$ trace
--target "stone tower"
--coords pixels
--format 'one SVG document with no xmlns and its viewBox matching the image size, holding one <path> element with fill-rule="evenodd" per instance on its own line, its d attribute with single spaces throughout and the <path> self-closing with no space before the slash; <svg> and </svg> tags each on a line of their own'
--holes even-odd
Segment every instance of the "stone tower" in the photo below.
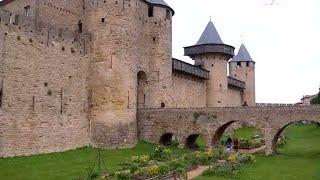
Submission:
<svg viewBox="0 0 320 180">
<path fill-rule="evenodd" d="M 246 88 L 244 89 L 244 93 L 243 104 L 250 106 L 255 106 L 255 63 L 252 59 L 249 53 L 244 44 L 242 44 L 237 55 L 229 62 L 229 75 L 234 78 L 238 79 L 246 83 Z"/>
<path fill-rule="evenodd" d="M 87 0 L 84 6 L 85 12 L 83 28 L 92 33 L 91 44 L 91 59 L 89 77 L 89 89 L 91 128 L 91 145 L 105 148 L 126 147 L 135 146 L 137 139 L 136 113 L 137 105 L 136 101 L 137 89 L 136 85 L 137 83 L 137 65 L 139 50 L 138 44 L 140 32 L 137 31 L 139 22 L 138 15 L 138 6 L 139 0 L 123 1 L 118 1 L 112 0 L 108 1 L 98 0 L 93 1 Z"/>
<path fill-rule="evenodd" d="M 206 107 L 222 107 L 227 106 L 227 93 L 228 89 L 227 68 L 227 64 L 228 60 L 234 56 L 234 47 L 224 44 L 219 35 L 211 20 L 207 25 L 198 42 L 194 45 L 189 47 L 185 47 L 185 54 L 191 57 L 195 61 L 195 65 L 200 66 L 206 70 L 210 71 L 210 76 L 207 82 L 207 92 Z"/>
<path fill-rule="evenodd" d="M 121 1 L 115 0 L 106 1 L 102 0 L 86 0 L 84 5 L 85 13 L 83 21 L 83 28 L 92 34 L 91 43 L 91 58 L 89 80 L 89 96 L 91 104 L 90 114 L 91 124 L 92 145 L 96 146 L 109 148 L 120 147 L 129 147 L 135 145 L 138 137 L 136 116 L 138 105 L 146 108 L 145 101 L 151 106 L 156 103 L 145 97 L 154 96 L 151 86 L 139 88 L 138 77 L 144 77 L 140 82 L 144 82 L 146 86 L 155 83 L 161 84 L 161 88 L 167 86 L 162 82 L 169 79 L 172 61 L 171 58 L 171 18 L 173 11 L 163 0 L 150 0 L 146 1 L 136 0 L 125 0 Z M 144 94 L 144 89 L 150 89 L 150 94 Z M 165 96 L 159 90 L 160 97 Z M 142 98 L 137 97 L 141 94 Z M 138 102 L 139 98 L 142 102 Z"/>
</svg>

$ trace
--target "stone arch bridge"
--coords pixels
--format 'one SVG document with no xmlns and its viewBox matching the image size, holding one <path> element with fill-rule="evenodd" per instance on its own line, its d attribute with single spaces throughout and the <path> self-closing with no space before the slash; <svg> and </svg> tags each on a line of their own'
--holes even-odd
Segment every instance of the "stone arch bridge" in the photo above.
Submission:
<svg viewBox="0 0 320 180">
<path fill-rule="evenodd" d="M 264 136 L 266 144 L 266 154 L 269 155 L 276 152 L 276 148 L 277 140 L 284 128 L 293 123 L 303 121 L 307 121 L 320 123 L 320 106 L 315 106 L 297 107 L 245 107 L 223 108 L 198 108 L 176 109 L 141 109 L 138 113 L 138 122 L 140 138 L 150 142 L 157 143 L 161 141 L 163 143 L 173 136 L 174 136 L 180 145 L 186 145 L 189 143 L 195 142 L 196 138 L 200 135 L 205 139 L 207 147 L 213 147 L 218 145 L 221 137 L 228 126 L 236 122 L 244 122 L 253 126 L 260 130 Z"/>
</svg>

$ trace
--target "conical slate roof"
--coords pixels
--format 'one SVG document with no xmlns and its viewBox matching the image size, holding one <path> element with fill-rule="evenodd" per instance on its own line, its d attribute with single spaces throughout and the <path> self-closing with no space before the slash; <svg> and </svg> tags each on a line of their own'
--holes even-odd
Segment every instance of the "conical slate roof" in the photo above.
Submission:
<svg viewBox="0 0 320 180">
<path fill-rule="evenodd" d="M 212 21 L 210 19 L 210 21 L 207 25 L 199 40 L 196 45 L 211 44 L 223 44 L 223 43 L 218 32 L 217 31 Z"/>
<path fill-rule="evenodd" d="M 170 7 L 164 0 L 145 0 L 152 4 L 155 4 L 162 5 Z"/>
<path fill-rule="evenodd" d="M 244 44 L 242 44 L 238 52 L 238 54 L 229 62 L 242 62 L 253 61 L 249 53 Z"/>
<path fill-rule="evenodd" d="M 169 8 L 172 12 L 173 16 L 175 12 L 174 11 L 164 0 L 144 0 L 148 3 L 154 5 L 164 6 Z"/>
</svg>

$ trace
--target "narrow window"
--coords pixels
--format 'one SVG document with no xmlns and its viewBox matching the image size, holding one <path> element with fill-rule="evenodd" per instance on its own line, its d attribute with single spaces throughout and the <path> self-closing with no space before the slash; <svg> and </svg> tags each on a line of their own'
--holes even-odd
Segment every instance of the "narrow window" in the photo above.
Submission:
<svg viewBox="0 0 320 180">
<path fill-rule="evenodd" d="M 24 15 L 27 17 L 29 17 L 30 13 L 30 5 L 29 5 L 25 7 L 24 8 Z"/>
<path fill-rule="evenodd" d="M 149 6 L 148 12 L 148 16 L 151 17 L 153 17 L 153 6 Z"/>
<path fill-rule="evenodd" d="M 171 14 L 169 9 L 167 9 L 166 12 L 166 19 L 169 20 L 171 19 Z"/>
<path fill-rule="evenodd" d="M 237 62 L 237 67 L 241 67 L 241 62 Z"/>
<path fill-rule="evenodd" d="M 81 33 L 82 33 L 82 22 L 80 20 L 78 23 L 78 32 Z"/>
<path fill-rule="evenodd" d="M 162 102 L 161 104 L 161 108 L 165 108 L 165 103 Z"/>
<path fill-rule="evenodd" d="M 0 109 L 2 107 L 3 101 L 3 83 L 0 90 Z"/>
<path fill-rule="evenodd" d="M 35 108 L 35 96 L 33 96 L 32 101 L 32 110 L 36 109 Z"/>
<path fill-rule="evenodd" d="M 16 15 L 15 18 L 14 24 L 17 25 L 19 24 L 19 15 Z"/>
<path fill-rule="evenodd" d="M 63 88 L 61 88 L 60 97 L 60 114 L 63 114 Z"/>
<path fill-rule="evenodd" d="M 250 62 L 246 62 L 246 66 L 249 67 L 250 66 Z"/>
<path fill-rule="evenodd" d="M 13 15 L 14 14 L 10 13 L 9 22 L 11 25 L 13 22 Z"/>
<path fill-rule="evenodd" d="M 103 23 L 105 23 L 105 18 L 102 18 L 101 21 Z"/>
</svg>

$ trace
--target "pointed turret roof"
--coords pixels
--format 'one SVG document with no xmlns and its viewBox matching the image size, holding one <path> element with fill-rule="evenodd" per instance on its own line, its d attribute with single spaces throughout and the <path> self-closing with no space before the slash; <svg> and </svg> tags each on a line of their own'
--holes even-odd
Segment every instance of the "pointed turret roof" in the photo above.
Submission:
<svg viewBox="0 0 320 180">
<path fill-rule="evenodd" d="M 211 53 L 216 53 L 221 54 L 226 56 L 226 59 L 231 59 L 234 55 L 234 47 L 223 43 L 218 32 L 217 31 L 212 21 L 210 20 L 201 36 L 199 40 L 196 44 L 192 46 L 184 47 L 184 54 L 194 59 L 195 56 L 200 55 Z"/>
<path fill-rule="evenodd" d="M 153 5 L 157 5 L 167 7 L 172 10 L 174 16 L 174 10 L 163 0 L 144 0 L 147 2 Z"/>
<path fill-rule="evenodd" d="M 170 7 L 169 6 L 164 0 L 147 0 L 149 3 L 154 4 L 162 5 Z"/>
<path fill-rule="evenodd" d="M 250 61 L 254 62 L 251 57 L 249 53 L 244 44 L 242 44 L 238 52 L 238 54 L 229 62 L 246 62 Z"/>
<path fill-rule="evenodd" d="M 212 21 L 210 20 L 205 29 L 196 45 L 209 44 L 223 44 L 223 43 L 218 32 L 217 31 Z"/>
</svg>

